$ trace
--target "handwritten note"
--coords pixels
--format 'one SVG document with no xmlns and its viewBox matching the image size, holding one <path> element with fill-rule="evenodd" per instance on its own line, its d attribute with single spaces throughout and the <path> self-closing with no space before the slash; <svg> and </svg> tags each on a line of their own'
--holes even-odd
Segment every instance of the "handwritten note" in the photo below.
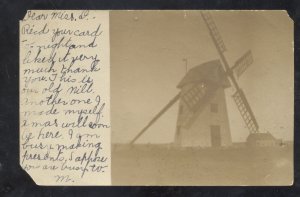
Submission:
<svg viewBox="0 0 300 197">
<path fill-rule="evenodd" d="M 38 185 L 111 185 L 110 132 L 110 90 L 109 33 L 109 11 L 63 11 L 38 10 L 29 11 L 20 23 L 20 165 L 33 179 Z"/>
</svg>

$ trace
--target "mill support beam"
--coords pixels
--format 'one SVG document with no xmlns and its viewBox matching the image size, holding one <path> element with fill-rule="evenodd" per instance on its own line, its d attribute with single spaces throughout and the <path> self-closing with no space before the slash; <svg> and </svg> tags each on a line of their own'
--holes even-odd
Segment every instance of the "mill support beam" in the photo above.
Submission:
<svg viewBox="0 0 300 197">
<path fill-rule="evenodd" d="M 152 124 L 156 122 L 156 120 L 168 110 L 180 97 L 180 93 L 178 93 L 173 99 L 169 101 L 169 102 L 155 117 L 142 129 L 130 143 L 131 144 L 132 144 L 147 130 Z"/>
</svg>

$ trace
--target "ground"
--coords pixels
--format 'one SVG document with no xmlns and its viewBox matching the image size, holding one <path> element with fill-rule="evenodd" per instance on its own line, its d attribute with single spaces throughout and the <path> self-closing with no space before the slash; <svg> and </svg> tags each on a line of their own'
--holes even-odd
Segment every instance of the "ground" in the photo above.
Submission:
<svg viewBox="0 0 300 197">
<path fill-rule="evenodd" d="M 256 148 L 242 147 L 237 147 L 217 149 L 209 148 L 202 149 L 198 148 L 176 148 L 164 145 L 114 145 L 112 149 L 112 181 L 113 185 L 289 185 L 293 184 L 293 146 Z"/>
</svg>

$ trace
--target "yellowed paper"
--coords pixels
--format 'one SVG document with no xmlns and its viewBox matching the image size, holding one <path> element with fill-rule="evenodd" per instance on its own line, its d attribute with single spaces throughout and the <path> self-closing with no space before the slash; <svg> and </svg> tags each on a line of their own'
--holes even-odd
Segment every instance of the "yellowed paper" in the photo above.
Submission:
<svg viewBox="0 0 300 197">
<path fill-rule="evenodd" d="M 119 11 L 29 11 L 20 24 L 20 164 L 38 185 L 185 185 L 189 186 L 268 185 L 293 185 L 293 145 L 294 141 L 293 120 L 294 71 L 293 58 L 293 22 L 285 11 L 206 11 L 200 10 L 186 11 L 182 10 L 170 11 Z"/>
<path fill-rule="evenodd" d="M 51 11 L 30 10 L 20 23 L 20 165 L 33 179 L 39 185 L 111 185 L 110 130 L 110 78 L 109 33 L 109 11 L 63 11 L 59 10 Z"/>
</svg>

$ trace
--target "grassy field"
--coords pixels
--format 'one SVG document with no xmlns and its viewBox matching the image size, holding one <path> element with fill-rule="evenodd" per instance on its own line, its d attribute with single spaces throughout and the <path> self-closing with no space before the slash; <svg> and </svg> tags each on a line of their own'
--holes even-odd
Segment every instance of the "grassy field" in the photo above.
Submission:
<svg viewBox="0 0 300 197">
<path fill-rule="evenodd" d="M 293 182 L 293 146 L 260 148 L 252 148 L 242 147 L 238 148 L 216 149 L 209 148 L 205 149 L 199 149 L 177 148 L 160 145 L 137 145 L 133 146 L 125 145 L 114 145 L 112 151 L 112 181 L 113 185 L 291 185 Z"/>
</svg>

